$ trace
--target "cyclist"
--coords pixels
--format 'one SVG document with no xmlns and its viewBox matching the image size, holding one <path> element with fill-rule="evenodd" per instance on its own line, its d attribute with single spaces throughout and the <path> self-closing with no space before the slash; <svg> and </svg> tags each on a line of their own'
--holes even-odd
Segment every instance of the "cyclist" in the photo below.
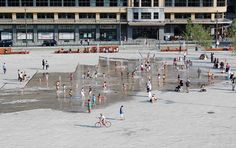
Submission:
<svg viewBox="0 0 236 148">
<path fill-rule="evenodd" d="M 105 117 L 101 112 L 100 115 L 99 119 L 102 124 L 105 125 L 106 118 Z"/>
</svg>

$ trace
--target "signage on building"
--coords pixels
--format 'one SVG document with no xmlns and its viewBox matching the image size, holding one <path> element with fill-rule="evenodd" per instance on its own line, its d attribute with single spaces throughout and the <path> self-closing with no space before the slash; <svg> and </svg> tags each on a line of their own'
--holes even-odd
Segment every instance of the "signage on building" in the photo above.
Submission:
<svg viewBox="0 0 236 148">
<path fill-rule="evenodd" d="M 38 39 L 42 40 L 47 39 L 53 39 L 54 35 L 54 33 L 52 32 L 39 32 L 38 35 Z"/>
</svg>

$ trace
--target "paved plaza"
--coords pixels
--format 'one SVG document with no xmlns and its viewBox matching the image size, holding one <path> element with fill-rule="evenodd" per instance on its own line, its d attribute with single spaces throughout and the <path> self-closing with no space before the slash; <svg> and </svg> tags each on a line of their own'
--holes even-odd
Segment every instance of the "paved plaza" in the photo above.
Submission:
<svg viewBox="0 0 236 148">
<path fill-rule="evenodd" d="M 148 50 L 143 46 L 125 46 L 117 53 L 91 53 L 69 54 L 54 54 L 54 49 L 30 49 L 30 54 L 26 55 L 1 55 L 0 60 L 1 64 L 6 63 L 6 75 L 0 69 L 0 147 L 9 148 L 28 148 L 32 147 L 39 148 L 46 147 L 50 148 L 105 147 L 125 147 L 129 148 L 138 147 L 142 148 L 147 147 L 175 148 L 179 147 L 232 148 L 236 147 L 236 99 L 236 92 L 232 90 L 231 82 L 227 77 L 227 73 L 222 73 L 221 69 L 213 69 L 213 64 L 210 58 L 206 60 L 199 60 L 200 54 L 207 54 L 209 58 L 211 52 L 190 50 L 186 53 L 172 52 L 160 52 L 156 49 Z M 215 58 L 230 64 L 232 73 L 236 71 L 236 56 L 227 51 L 213 53 Z M 98 102 L 96 106 L 93 106 L 91 114 L 87 112 L 87 101 L 90 97 L 87 93 L 89 86 L 92 86 L 93 92 L 97 95 L 101 93 L 105 101 Z M 182 59 L 185 53 L 187 59 L 191 60 L 193 64 L 188 70 L 173 69 L 173 59 L 178 58 Z M 189 93 L 185 93 L 185 86 L 183 91 L 179 92 L 174 91 L 177 80 L 177 73 L 181 73 L 181 77 L 185 82 L 188 77 L 191 83 Z M 162 82 L 160 88 L 158 85 L 158 80 L 157 76 L 159 68 L 164 64 L 168 65 L 168 72 L 165 86 Z M 99 113 L 103 113 L 112 124 L 109 128 L 97 128 L 93 125 L 98 121 Z M 156 95 L 157 101 L 153 103 L 148 102 L 148 94 L 146 91 L 146 83 L 150 77 L 153 86 L 152 93 Z M 151 72 L 140 72 L 140 64 L 148 57 L 152 59 Z M 66 85 L 66 96 L 56 92 L 55 83 L 59 80 Z M 92 74 L 98 69 L 98 78 L 84 79 L 84 75 L 89 69 Z M 18 82 L 18 69 L 26 73 L 26 80 L 22 82 Z M 124 107 L 125 120 L 120 120 L 119 109 L 122 104 Z M 208 82 L 207 77 L 209 70 L 215 75 L 214 82 Z M 48 70 L 42 69 L 42 59 L 48 60 L 49 66 Z M 199 92 L 201 84 L 206 84 L 207 92 Z M 82 100 L 80 92 L 83 87 L 86 93 L 86 97 Z M 201 79 L 197 79 L 197 68 L 201 69 Z M 48 83 L 44 82 L 45 74 L 49 74 Z M 73 90 L 71 98 L 68 95 L 69 87 Z M 74 74 L 72 83 L 69 81 L 71 72 Z M 103 90 L 105 80 L 108 86 L 108 90 Z M 125 83 L 127 91 L 123 91 L 122 83 Z M 123 69 L 125 73 L 120 73 Z"/>
</svg>

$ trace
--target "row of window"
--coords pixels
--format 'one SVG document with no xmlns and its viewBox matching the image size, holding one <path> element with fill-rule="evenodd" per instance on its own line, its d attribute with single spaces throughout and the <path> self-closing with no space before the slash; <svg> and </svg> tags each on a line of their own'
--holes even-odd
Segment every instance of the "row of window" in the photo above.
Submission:
<svg viewBox="0 0 236 148">
<path fill-rule="evenodd" d="M 15 7 L 22 6 L 60 6 L 58 7 L 66 6 L 70 7 L 77 6 L 127 6 L 127 0 L 20 0 L 0 0 L 0 6 L 11 6 Z"/>
<path fill-rule="evenodd" d="M 151 17 L 152 13 L 146 12 L 142 12 L 141 15 L 141 19 L 151 19 Z M 159 19 L 159 13 L 158 12 L 154 12 L 153 15 L 153 19 Z M 133 18 L 135 19 L 139 19 L 139 13 L 135 12 L 133 14 Z"/>
<path fill-rule="evenodd" d="M 58 18 L 61 19 L 75 19 L 75 14 L 73 13 L 58 13 Z M 82 19 L 95 19 L 96 17 L 96 13 L 79 13 L 79 18 Z M 38 19 L 54 19 L 54 14 L 52 13 L 38 13 L 37 16 Z M 33 14 L 31 13 L 17 13 L 16 16 L 17 19 L 22 19 L 26 18 L 29 19 L 33 19 Z M 116 13 L 100 13 L 100 18 L 103 19 L 116 19 Z M 12 19 L 12 14 L 10 13 L 0 13 L 0 19 Z M 122 20 L 127 18 L 127 17 L 126 13 L 121 13 L 121 18 Z"/>
<path fill-rule="evenodd" d="M 165 6 L 169 6 L 184 7 L 188 6 L 197 7 L 213 7 L 214 1 L 215 0 L 165 0 Z M 226 0 L 217 0 L 217 6 L 226 6 Z"/>
</svg>

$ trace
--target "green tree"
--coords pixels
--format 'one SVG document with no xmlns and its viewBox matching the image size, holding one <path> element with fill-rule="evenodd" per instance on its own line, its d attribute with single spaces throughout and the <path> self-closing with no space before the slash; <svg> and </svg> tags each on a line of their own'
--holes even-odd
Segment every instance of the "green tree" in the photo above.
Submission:
<svg viewBox="0 0 236 148">
<path fill-rule="evenodd" d="M 191 20 L 188 20 L 188 24 L 186 26 L 186 31 L 184 32 L 184 36 L 187 41 L 190 40 L 196 41 L 197 43 L 205 48 L 209 48 L 211 46 L 212 40 L 211 42 L 210 30 L 208 28 L 204 28 L 202 25 L 198 24 L 193 24 Z"/>
<path fill-rule="evenodd" d="M 236 53 L 236 19 L 234 19 L 232 23 L 230 31 L 232 39 L 233 39 L 233 48 L 234 48 L 233 52 Z"/>
</svg>

